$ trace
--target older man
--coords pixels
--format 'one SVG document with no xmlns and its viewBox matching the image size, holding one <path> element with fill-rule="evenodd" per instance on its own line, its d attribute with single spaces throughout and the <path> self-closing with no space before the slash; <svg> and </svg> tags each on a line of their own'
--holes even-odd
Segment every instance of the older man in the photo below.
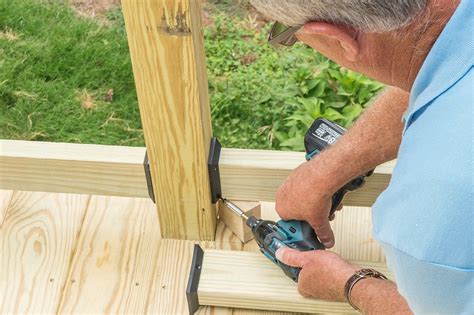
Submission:
<svg viewBox="0 0 474 315">
<path fill-rule="evenodd" d="M 396 276 L 396 284 L 386 280 L 376 271 L 360 271 L 329 250 L 302 253 L 287 249 L 280 250 L 276 255 L 286 264 L 302 267 L 298 289 L 301 295 L 335 301 L 348 301 L 355 308 L 365 313 L 433 313 L 474 314 L 474 235 L 472 192 L 473 162 L 472 121 L 473 93 L 473 22 L 474 2 L 468 0 L 252 0 L 253 5 L 267 16 L 281 22 L 274 27 L 270 39 L 273 44 L 291 45 L 298 40 L 312 47 L 345 67 L 361 72 L 390 86 L 335 146 L 295 170 L 279 190 L 277 196 L 277 210 L 282 218 L 307 220 L 314 228 L 327 248 L 333 247 L 334 239 L 328 219 L 331 196 L 340 187 L 354 177 L 398 156 L 398 162 L 388 189 L 380 196 L 373 208 L 374 235 L 383 247 L 389 266 Z"/>
</svg>

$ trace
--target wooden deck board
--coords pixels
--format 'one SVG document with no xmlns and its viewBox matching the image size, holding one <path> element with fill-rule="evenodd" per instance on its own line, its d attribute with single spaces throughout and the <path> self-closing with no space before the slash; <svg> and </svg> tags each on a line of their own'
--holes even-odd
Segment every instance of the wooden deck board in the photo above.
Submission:
<svg viewBox="0 0 474 315">
<path fill-rule="evenodd" d="M 2 226 L 4 219 L 6 215 L 6 212 L 9 206 L 13 195 L 13 191 L 9 190 L 0 190 L 0 227 Z"/>
<path fill-rule="evenodd" d="M 82 228 L 59 310 L 60 313 L 133 313 L 137 314 L 145 312 L 149 292 L 154 281 L 153 273 L 158 250 L 160 237 L 154 205 L 149 199 L 134 199 L 119 197 L 92 197 Z"/>
<path fill-rule="evenodd" d="M 7 210 L 4 222 L 0 230 L 0 313 L 52 313 L 56 312 L 67 276 L 69 264 L 90 196 L 74 195 L 15 192 Z"/>
<path fill-rule="evenodd" d="M 1 251 L 0 312 L 32 312 L 53 313 L 58 310 L 65 313 L 148 313 L 170 315 L 188 314 L 185 290 L 195 241 L 160 240 L 158 219 L 152 203 L 147 199 L 36 193 L 0 191 L 0 217 L 6 212 L 4 224 L 0 230 Z M 352 260 L 370 260 L 376 262 L 384 262 L 383 254 L 370 236 L 370 208 L 347 207 L 332 224 L 337 238 L 335 251 Z M 215 242 L 199 242 L 205 248 L 253 251 L 258 250 L 253 241 L 244 244 L 219 221 Z M 209 306 L 199 308 L 198 315 L 287 315 L 296 313 L 235 309 Z M 262 207 L 262 218 L 278 220 L 273 202 L 263 202 Z M 42 255 L 35 254 L 38 247 L 38 239 L 41 245 Z"/>
<path fill-rule="evenodd" d="M 161 243 L 154 276 L 154 282 L 151 289 L 149 299 L 149 304 L 147 310 L 148 313 L 157 314 L 188 314 L 188 309 L 185 292 L 192 258 L 194 244 L 198 243 L 193 241 L 161 240 Z M 204 248 L 214 248 L 214 242 L 198 242 Z"/>
</svg>

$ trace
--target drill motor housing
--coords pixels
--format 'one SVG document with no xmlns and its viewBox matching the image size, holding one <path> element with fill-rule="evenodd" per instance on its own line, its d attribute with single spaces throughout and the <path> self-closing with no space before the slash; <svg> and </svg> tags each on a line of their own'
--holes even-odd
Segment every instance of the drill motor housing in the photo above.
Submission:
<svg viewBox="0 0 474 315">
<path fill-rule="evenodd" d="M 278 260 L 275 255 L 277 250 L 282 247 L 287 247 L 301 251 L 305 251 L 321 249 L 325 249 L 324 245 L 319 241 L 312 227 L 307 222 L 294 220 L 290 221 L 280 221 L 276 223 L 272 221 L 259 219 L 251 217 L 247 220 L 247 224 L 252 231 L 261 252 L 270 260 L 281 268 L 288 277 L 297 282 L 301 268 L 292 267 L 285 264 Z"/>
</svg>

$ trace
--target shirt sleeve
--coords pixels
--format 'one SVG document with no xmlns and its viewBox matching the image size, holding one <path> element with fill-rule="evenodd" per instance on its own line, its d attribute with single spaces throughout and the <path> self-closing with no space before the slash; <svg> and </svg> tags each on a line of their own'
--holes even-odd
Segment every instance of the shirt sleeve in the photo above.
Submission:
<svg viewBox="0 0 474 315">
<path fill-rule="evenodd" d="M 394 272 L 399 292 L 407 301 L 412 311 L 416 314 L 474 314 L 474 270 L 470 269 L 463 269 L 442 265 L 420 260 L 400 251 L 389 245 L 382 243 L 389 267 Z M 466 248 L 467 252 L 471 249 Z"/>
</svg>

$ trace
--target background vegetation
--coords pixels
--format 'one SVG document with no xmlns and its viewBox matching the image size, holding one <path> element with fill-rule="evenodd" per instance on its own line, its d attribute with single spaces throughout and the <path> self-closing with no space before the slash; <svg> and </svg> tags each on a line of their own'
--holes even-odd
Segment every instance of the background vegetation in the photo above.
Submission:
<svg viewBox="0 0 474 315">
<path fill-rule="evenodd" d="M 57 0 L 0 0 L 0 138 L 144 146 L 123 20 L 119 7 L 115 6 L 106 11 L 103 16 L 93 18 L 80 15 L 70 4 Z M 204 15 L 206 48 L 214 132 L 226 147 L 302 150 L 302 135 L 316 117 L 326 117 L 348 127 L 359 116 L 368 102 L 383 86 L 360 75 L 339 67 L 300 43 L 291 49 L 275 50 L 265 43 L 270 24 L 254 13 L 246 1 L 230 1 L 214 0 L 206 3 Z"/>
</svg>

